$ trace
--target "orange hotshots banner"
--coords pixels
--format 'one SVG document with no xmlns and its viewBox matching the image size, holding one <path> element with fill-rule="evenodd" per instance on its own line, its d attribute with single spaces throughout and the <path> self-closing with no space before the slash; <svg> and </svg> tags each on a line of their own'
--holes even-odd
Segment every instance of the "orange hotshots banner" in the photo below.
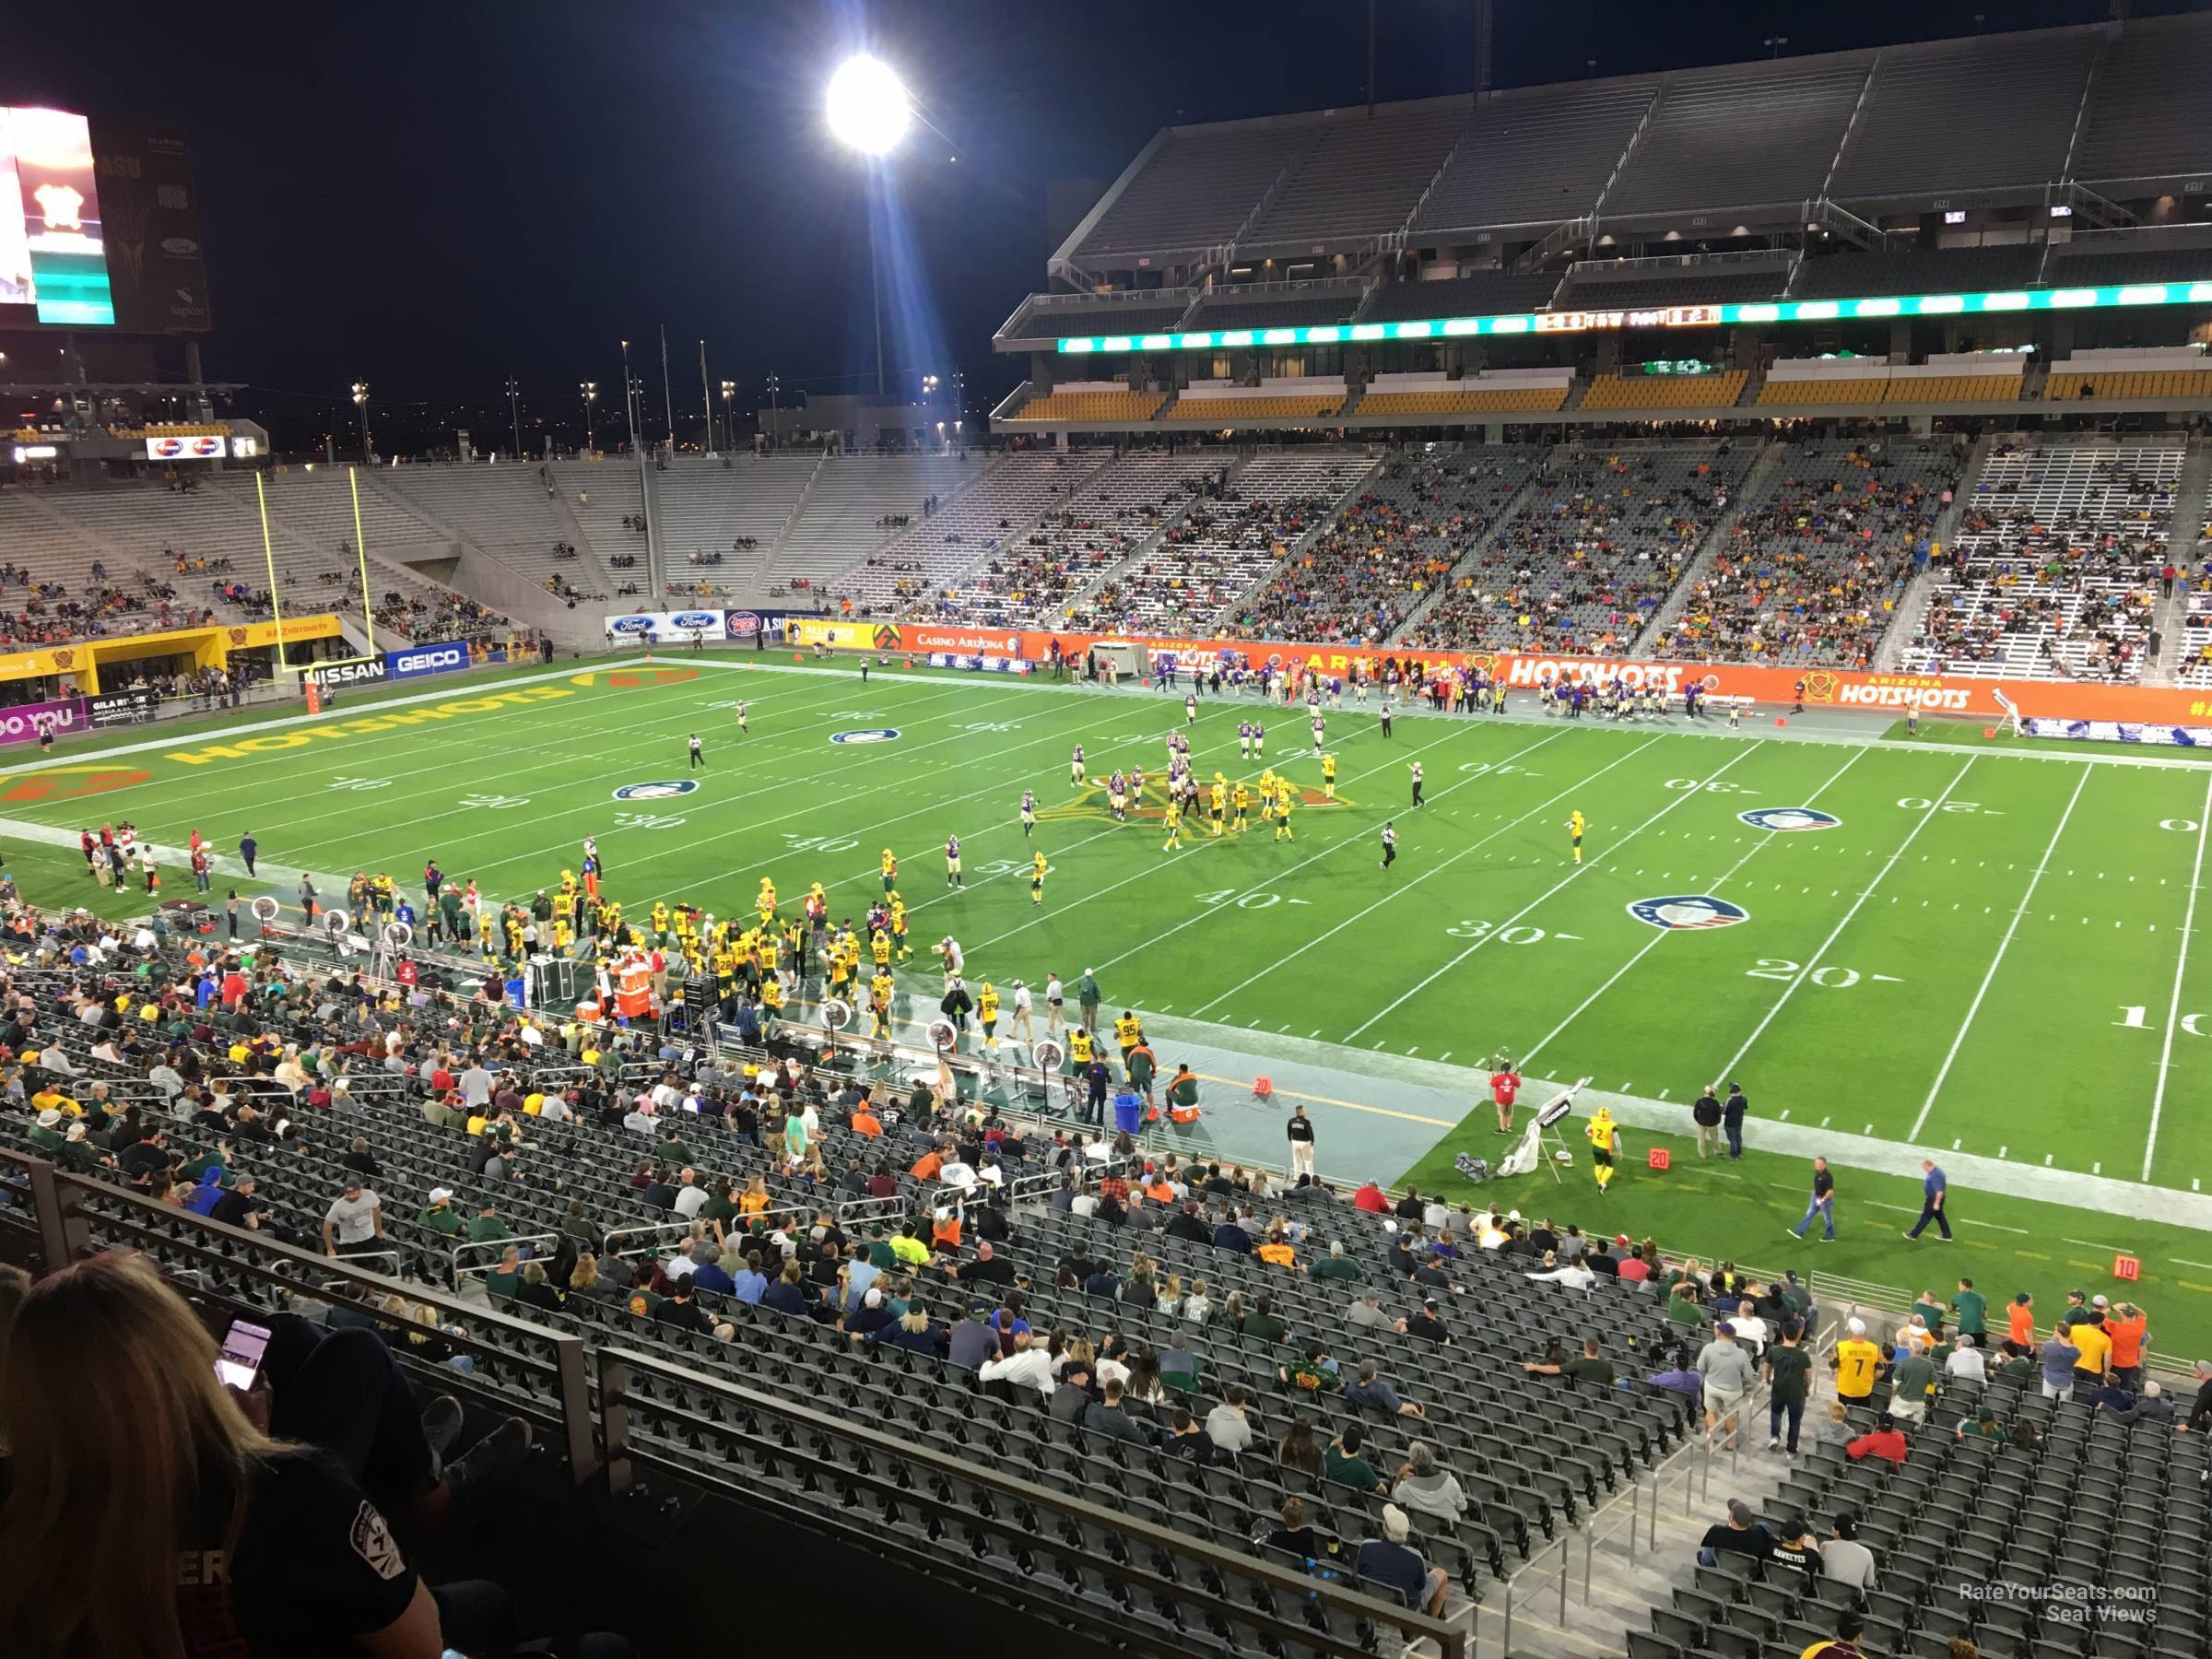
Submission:
<svg viewBox="0 0 2212 1659">
<path fill-rule="evenodd" d="M 1618 677 L 1633 686 L 1657 685 L 1675 694 L 1693 681 L 1710 694 L 1786 705 L 1795 702 L 1801 681 L 1806 706 L 1900 713 L 1915 706 L 1929 713 L 2003 718 L 2000 692 L 2026 716 L 2181 724 L 2212 716 L 2212 692 L 2064 681 L 1989 680 L 1958 676 L 1773 667 L 1727 663 L 1663 662 L 1633 658 L 1547 655 L 1508 652 L 1391 652 L 1362 648 L 1235 640 L 1093 635 L 1088 633 L 952 629 L 925 624 L 901 624 L 898 629 L 908 649 L 991 653 L 1047 662 L 1056 642 L 1063 655 L 1078 656 L 1095 643 L 1139 644 L 1149 653 L 1171 653 L 1185 662 L 1232 653 L 1253 666 L 1300 667 L 1326 676 L 1379 671 L 1385 662 L 1418 666 L 1426 675 L 1475 667 L 1516 688 L 1533 688 L 1563 681 L 1605 682 Z"/>
</svg>

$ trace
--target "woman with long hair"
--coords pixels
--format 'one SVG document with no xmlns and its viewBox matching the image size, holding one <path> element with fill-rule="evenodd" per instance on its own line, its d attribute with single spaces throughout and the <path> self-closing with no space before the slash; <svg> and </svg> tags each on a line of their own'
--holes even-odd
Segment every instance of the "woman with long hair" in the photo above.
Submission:
<svg viewBox="0 0 2212 1659">
<path fill-rule="evenodd" d="M 47 1277 L 26 1294 L 9 1338 L 0 1390 L 0 1434 L 13 1452 L 12 1484 L 0 1515 L 0 1558 L 16 1565 L 0 1578 L 0 1651 L 31 1659 L 82 1653 L 108 1659 L 176 1659 L 217 1650 L 262 1655 L 359 1646 L 382 1659 L 436 1659 L 443 1649 L 438 1607 L 373 1507 L 331 1457 L 265 1434 L 215 1374 L 218 1346 L 186 1303 L 141 1258 L 112 1253 Z"/>
<path fill-rule="evenodd" d="M 1315 1437 L 1312 1418 L 1302 1415 L 1295 1418 L 1279 1446 L 1279 1461 L 1287 1466 L 1318 1477 L 1324 1467 L 1321 1448 Z"/>
</svg>

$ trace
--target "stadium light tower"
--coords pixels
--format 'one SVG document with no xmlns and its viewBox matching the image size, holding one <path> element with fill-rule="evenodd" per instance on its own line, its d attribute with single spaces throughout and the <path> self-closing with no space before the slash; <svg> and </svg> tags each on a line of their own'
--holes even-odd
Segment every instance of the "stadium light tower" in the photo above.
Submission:
<svg viewBox="0 0 2212 1659">
<path fill-rule="evenodd" d="M 518 462 L 523 456 L 519 425 L 519 384 L 513 377 L 510 375 L 504 383 L 511 404 L 511 415 L 515 449 L 514 453 Z"/>
<path fill-rule="evenodd" d="M 895 72 L 879 59 L 860 53 L 841 64 L 830 81 L 826 97 L 826 114 L 831 132 L 841 142 L 874 161 L 888 155 L 901 142 L 912 121 L 909 92 Z M 877 245 L 875 203 L 871 201 L 869 215 L 870 269 L 876 350 L 877 388 L 879 398 L 886 393 L 882 346 L 880 276 Z"/>
<path fill-rule="evenodd" d="M 369 387 L 365 382 L 356 382 L 351 384 L 350 390 L 352 400 L 357 408 L 360 426 L 363 465 L 371 465 L 371 451 L 366 406 L 369 394 Z"/>
<path fill-rule="evenodd" d="M 587 426 L 585 453 L 589 455 L 594 453 L 593 429 L 594 405 L 598 394 L 597 382 L 588 381 L 580 382 L 580 392 L 585 411 Z"/>
<path fill-rule="evenodd" d="M 780 436 L 780 395 L 781 379 L 779 374 L 771 373 L 766 379 L 766 388 L 771 403 L 771 418 L 769 448 L 776 448 Z"/>
<path fill-rule="evenodd" d="M 720 382 L 721 393 L 724 405 L 723 419 L 724 440 L 725 446 L 734 449 L 735 445 L 735 430 L 731 406 L 731 403 L 736 390 L 736 382 L 726 379 Z"/>
</svg>

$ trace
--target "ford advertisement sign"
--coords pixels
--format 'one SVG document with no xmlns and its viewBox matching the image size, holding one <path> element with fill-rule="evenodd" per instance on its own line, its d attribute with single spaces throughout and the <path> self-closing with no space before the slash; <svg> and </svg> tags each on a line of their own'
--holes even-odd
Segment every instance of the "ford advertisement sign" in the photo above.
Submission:
<svg viewBox="0 0 2212 1659">
<path fill-rule="evenodd" d="M 386 680 L 388 675 L 387 661 L 382 657 L 329 663 L 310 669 L 306 677 L 311 683 L 322 688 L 330 690 Z"/>
<path fill-rule="evenodd" d="M 617 635 L 648 635 L 653 631 L 653 618 L 646 613 L 611 618 L 607 622 L 607 632 Z"/>
<path fill-rule="evenodd" d="M 387 678 L 397 681 L 453 671 L 469 666 L 469 651 L 465 643 L 442 642 L 387 653 L 384 659 Z"/>
<path fill-rule="evenodd" d="M 692 610 L 673 613 L 668 619 L 670 630 L 680 633 L 701 632 L 720 632 L 724 626 L 724 612 Z"/>
</svg>

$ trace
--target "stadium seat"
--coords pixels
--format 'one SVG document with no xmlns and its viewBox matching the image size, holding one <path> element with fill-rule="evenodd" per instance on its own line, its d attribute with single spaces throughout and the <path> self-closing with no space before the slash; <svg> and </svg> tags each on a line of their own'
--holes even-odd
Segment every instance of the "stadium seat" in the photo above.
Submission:
<svg viewBox="0 0 2212 1659">
<path fill-rule="evenodd" d="M 1167 393 L 1131 392 L 1115 393 L 1079 393 L 1052 394 L 1026 401 L 1008 419 L 1019 421 L 1063 421 L 1079 423 L 1151 420 L 1167 400 Z"/>
</svg>

